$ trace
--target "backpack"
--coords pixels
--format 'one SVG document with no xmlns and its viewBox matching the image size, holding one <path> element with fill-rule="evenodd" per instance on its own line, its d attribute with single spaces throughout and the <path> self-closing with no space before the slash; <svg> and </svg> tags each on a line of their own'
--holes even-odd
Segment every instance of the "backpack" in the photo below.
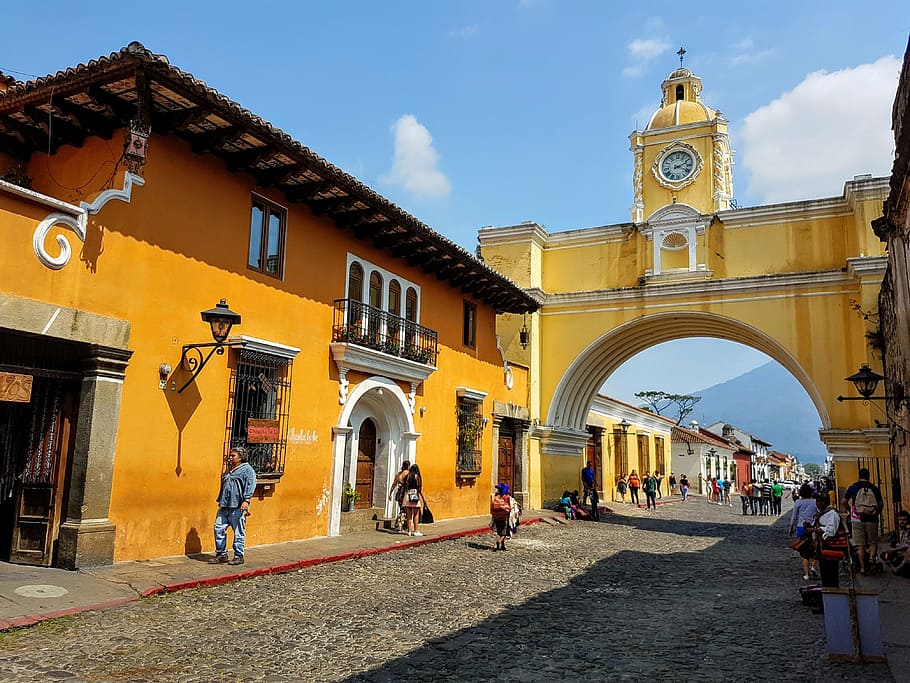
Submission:
<svg viewBox="0 0 910 683">
<path fill-rule="evenodd" d="M 491 515 L 494 520 L 500 521 L 505 520 L 508 518 L 511 511 L 511 502 L 509 496 L 495 496 L 491 503 Z"/>
<path fill-rule="evenodd" d="M 854 499 L 854 504 L 856 509 L 860 514 L 873 515 L 878 514 L 878 503 L 874 492 L 870 486 L 866 485 L 859 488 L 856 493 Z"/>
</svg>

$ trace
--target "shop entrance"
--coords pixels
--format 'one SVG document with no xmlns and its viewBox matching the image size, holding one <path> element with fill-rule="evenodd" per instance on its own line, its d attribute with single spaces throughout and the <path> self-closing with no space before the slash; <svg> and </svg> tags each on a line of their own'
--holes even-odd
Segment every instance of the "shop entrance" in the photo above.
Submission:
<svg viewBox="0 0 910 683">
<path fill-rule="evenodd" d="M 0 558 L 14 563 L 47 566 L 55 565 L 57 538 L 66 505 L 82 377 L 81 362 L 86 350 L 80 344 L 38 336 L 0 331 Z"/>
<path fill-rule="evenodd" d="M 64 504 L 65 483 L 72 446 L 79 385 L 70 379 L 32 376 L 28 402 L 0 401 L 0 557 L 14 563 L 49 566 L 55 563 L 55 546 Z"/>
</svg>

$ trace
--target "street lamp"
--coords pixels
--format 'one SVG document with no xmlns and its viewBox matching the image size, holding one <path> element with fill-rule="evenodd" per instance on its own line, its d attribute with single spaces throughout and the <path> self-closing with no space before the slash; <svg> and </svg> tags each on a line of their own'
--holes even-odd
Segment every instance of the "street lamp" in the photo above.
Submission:
<svg viewBox="0 0 910 683">
<path fill-rule="evenodd" d="M 871 370 L 867 364 L 863 363 L 858 371 L 844 380 L 853 383 L 860 397 L 851 397 L 837 396 L 838 402 L 847 401 L 860 400 L 866 402 L 870 400 L 884 400 L 892 398 L 884 395 L 879 397 L 873 395 L 880 381 L 885 379 L 883 376 Z"/>
<path fill-rule="evenodd" d="M 624 417 L 618 425 L 621 431 L 624 435 L 628 433 L 629 427 L 632 425 Z"/>
<path fill-rule="evenodd" d="M 181 366 L 193 374 L 177 392 L 182 393 L 196 378 L 214 354 L 223 355 L 226 347 L 236 346 L 242 342 L 227 342 L 232 326 L 241 324 L 241 315 L 231 310 L 226 301 L 223 297 L 214 308 L 201 312 L 201 319 L 209 324 L 214 343 L 187 344 L 182 347 Z M 207 355 L 203 355 L 202 349 L 210 349 Z"/>
<path fill-rule="evenodd" d="M 519 332 L 519 342 L 522 348 L 526 349 L 530 342 L 530 332 L 527 326 L 527 313 L 524 316 L 523 324 Z"/>
</svg>

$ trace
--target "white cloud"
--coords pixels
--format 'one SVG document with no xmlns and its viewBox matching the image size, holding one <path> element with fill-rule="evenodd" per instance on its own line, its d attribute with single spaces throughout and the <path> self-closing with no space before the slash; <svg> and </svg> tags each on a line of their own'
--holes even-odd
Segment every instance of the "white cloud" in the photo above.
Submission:
<svg viewBox="0 0 910 683">
<path fill-rule="evenodd" d="M 887 175 L 890 171 L 893 153 L 893 139 L 891 131 L 891 106 L 896 88 L 900 62 L 893 56 L 886 56 L 873 63 L 833 72 L 818 71 L 811 73 L 791 91 L 746 116 L 741 136 L 742 147 L 736 155 L 749 175 L 749 192 L 763 203 L 769 203 L 841 195 L 844 182 L 859 174 Z"/>
<path fill-rule="evenodd" d="M 776 55 L 775 49 L 766 49 L 758 51 L 744 51 L 733 55 L 730 60 L 730 65 L 735 66 L 746 64 L 755 64 L 770 59 Z"/>
<path fill-rule="evenodd" d="M 628 49 L 631 56 L 636 59 L 651 60 L 661 55 L 669 48 L 669 44 L 666 40 L 660 39 L 635 39 L 628 44 Z"/>
<path fill-rule="evenodd" d="M 449 31 L 449 37 L 457 39 L 467 39 L 472 37 L 478 33 L 480 29 L 479 25 L 473 24 Z"/>
<path fill-rule="evenodd" d="M 628 43 L 627 47 L 631 63 L 622 69 L 622 75 L 626 77 L 635 78 L 641 77 L 645 72 L 648 66 L 652 61 L 666 52 L 670 46 L 669 42 L 663 38 L 637 38 Z"/>
<path fill-rule="evenodd" d="M 408 114 L 399 118 L 392 127 L 394 138 L 394 156 L 392 169 L 380 179 L 387 183 L 399 186 L 417 196 L 431 198 L 440 198 L 448 195 L 451 188 L 450 181 L 438 168 L 439 156 L 433 146 L 430 132 L 412 115 Z"/>
</svg>

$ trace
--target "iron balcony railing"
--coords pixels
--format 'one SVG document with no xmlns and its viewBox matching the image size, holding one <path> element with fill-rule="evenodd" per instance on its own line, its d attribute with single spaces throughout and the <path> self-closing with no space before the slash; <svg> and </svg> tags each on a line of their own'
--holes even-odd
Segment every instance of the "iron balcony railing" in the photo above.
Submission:
<svg viewBox="0 0 910 683">
<path fill-rule="evenodd" d="M 332 338 L 333 342 L 344 342 L 371 349 L 431 366 L 436 366 L 438 336 L 436 331 L 425 327 L 401 317 L 352 299 L 339 299 L 334 302 L 335 307 Z"/>
</svg>

